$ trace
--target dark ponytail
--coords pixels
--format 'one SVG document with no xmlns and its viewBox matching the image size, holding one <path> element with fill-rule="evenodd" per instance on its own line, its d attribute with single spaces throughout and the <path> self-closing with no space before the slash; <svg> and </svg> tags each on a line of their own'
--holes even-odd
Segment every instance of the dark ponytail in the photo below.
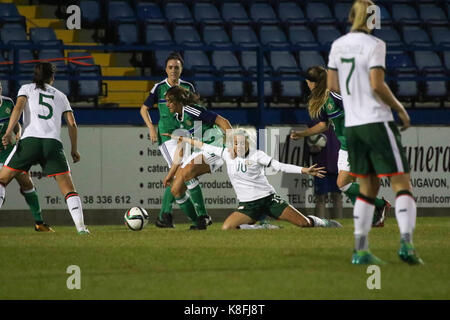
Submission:
<svg viewBox="0 0 450 320">
<path fill-rule="evenodd" d="M 308 103 L 308 110 L 311 118 L 316 119 L 320 116 L 321 109 L 327 100 L 329 95 L 329 92 L 327 88 L 327 73 L 325 68 L 321 66 L 310 67 L 307 71 L 308 79 L 309 80 L 315 83 L 315 87 L 311 92 Z"/>
<path fill-rule="evenodd" d="M 41 89 L 45 91 L 45 84 L 49 84 L 51 81 L 56 71 L 56 68 L 52 63 L 48 62 L 41 62 L 37 64 L 36 63 L 34 70 L 34 75 L 33 82 L 36 83 L 36 87 Z"/>
<path fill-rule="evenodd" d="M 199 102 L 199 95 L 196 94 L 178 85 L 176 85 L 167 90 L 165 97 L 170 97 L 171 100 L 175 102 L 180 103 L 184 106 L 196 104 L 200 103 Z"/>
</svg>

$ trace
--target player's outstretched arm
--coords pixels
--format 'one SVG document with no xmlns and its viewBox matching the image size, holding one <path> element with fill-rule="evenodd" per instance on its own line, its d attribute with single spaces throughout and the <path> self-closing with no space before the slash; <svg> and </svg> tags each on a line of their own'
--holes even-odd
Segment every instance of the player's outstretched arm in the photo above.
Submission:
<svg viewBox="0 0 450 320">
<path fill-rule="evenodd" d="M 322 121 L 312 127 L 302 131 L 299 131 L 291 130 L 290 137 L 291 139 L 296 140 L 303 137 L 307 137 L 312 135 L 317 134 L 324 132 L 328 129 L 328 123 L 323 121 Z"/>
<path fill-rule="evenodd" d="M 12 143 L 14 130 L 26 105 L 27 99 L 25 96 L 20 96 L 17 100 L 16 104 L 11 114 L 7 130 L 3 136 L 2 141 L 3 146 L 6 146 Z"/>
<path fill-rule="evenodd" d="M 68 128 L 69 137 L 71 142 L 71 155 L 74 163 L 76 163 L 81 160 L 80 159 L 80 155 L 77 148 L 77 126 L 73 113 L 74 112 L 68 111 L 64 113 L 64 117 Z"/>
<path fill-rule="evenodd" d="M 321 167 L 317 168 L 317 164 L 315 164 L 307 168 L 298 166 L 295 165 L 282 163 L 274 159 L 269 163 L 271 167 L 278 172 L 279 171 L 286 173 L 305 174 L 313 176 L 317 176 L 319 178 L 323 178 L 326 173 L 325 168 L 326 167 Z"/>
</svg>

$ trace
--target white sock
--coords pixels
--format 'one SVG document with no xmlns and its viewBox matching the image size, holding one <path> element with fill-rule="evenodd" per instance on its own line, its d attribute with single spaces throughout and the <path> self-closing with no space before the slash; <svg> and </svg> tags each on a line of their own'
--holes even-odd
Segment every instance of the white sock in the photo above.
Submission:
<svg viewBox="0 0 450 320">
<path fill-rule="evenodd" d="M 353 212 L 354 224 L 355 248 L 357 250 L 368 250 L 368 234 L 371 228 L 374 213 L 375 205 L 360 197 L 357 197 L 355 203 Z"/>
<path fill-rule="evenodd" d="M 6 189 L 4 185 L 0 183 L 0 208 L 1 208 L 4 202 L 6 191 Z"/>
<path fill-rule="evenodd" d="M 412 236 L 415 226 L 417 210 L 415 201 L 411 194 L 401 194 L 396 197 L 395 204 L 395 213 L 399 228 L 402 240 L 412 243 Z"/>
<path fill-rule="evenodd" d="M 85 230 L 84 220 L 81 200 L 77 193 L 69 193 L 66 197 L 66 203 L 76 227 L 77 231 L 80 231 Z"/>
<path fill-rule="evenodd" d="M 310 222 L 312 223 L 312 227 L 325 227 L 326 225 L 325 221 L 322 219 L 318 217 L 311 215 L 306 216 L 310 219 L 311 219 Z"/>
</svg>

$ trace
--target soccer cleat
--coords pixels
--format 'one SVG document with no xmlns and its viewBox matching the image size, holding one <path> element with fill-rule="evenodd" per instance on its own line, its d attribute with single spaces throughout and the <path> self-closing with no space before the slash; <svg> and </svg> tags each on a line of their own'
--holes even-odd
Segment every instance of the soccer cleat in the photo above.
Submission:
<svg viewBox="0 0 450 320">
<path fill-rule="evenodd" d="M 325 223 L 325 227 L 328 228 L 340 228 L 343 226 L 340 223 L 334 220 L 330 219 L 326 219 L 322 218 L 322 219 Z"/>
<path fill-rule="evenodd" d="M 391 207 L 391 205 L 383 196 L 382 200 L 384 201 L 384 206 L 380 208 L 375 208 L 375 210 L 372 223 L 372 227 L 383 227 L 384 225 L 384 221 L 386 218 L 388 212 Z"/>
<path fill-rule="evenodd" d="M 402 240 L 400 248 L 398 252 L 399 258 L 403 261 L 411 265 L 415 265 L 424 264 L 423 260 L 419 257 L 415 250 L 414 246 L 410 243 L 408 243 Z"/>
<path fill-rule="evenodd" d="M 42 223 L 40 224 L 35 224 L 35 231 L 40 232 L 55 232 L 48 224 Z"/>
<path fill-rule="evenodd" d="M 207 217 L 209 216 L 199 216 L 197 219 L 197 225 L 191 225 L 189 230 L 206 230 L 207 228 L 207 223 L 208 219 Z"/>
<path fill-rule="evenodd" d="M 375 256 L 369 251 L 359 250 L 361 251 L 354 250 L 353 253 L 351 262 L 352 264 L 373 265 L 383 265 L 387 263 L 383 261 Z"/>
<path fill-rule="evenodd" d="M 162 220 L 161 220 L 158 218 L 156 219 L 155 224 L 157 227 L 162 228 L 174 228 L 172 214 L 168 213 L 164 213 L 163 215 L 162 213 Z"/>
<path fill-rule="evenodd" d="M 90 233 L 90 231 L 86 228 L 80 231 L 78 231 L 78 234 L 81 235 L 89 235 Z"/>
</svg>

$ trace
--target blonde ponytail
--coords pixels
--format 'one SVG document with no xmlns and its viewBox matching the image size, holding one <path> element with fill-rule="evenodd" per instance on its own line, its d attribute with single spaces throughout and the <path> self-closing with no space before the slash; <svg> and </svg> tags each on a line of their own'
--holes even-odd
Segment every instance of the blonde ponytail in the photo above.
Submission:
<svg viewBox="0 0 450 320">
<path fill-rule="evenodd" d="M 350 23 L 352 23 L 351 31 L 360 30 L 364 30 L 368 32 L 370 31 L 368 27 L 367 26 L 367 21 L 368 15 L 367 8 L 372 5 L 374 5 L 374 3 L 370 0 L 356 0 L 353 4 L 350 11 L 349 15 L 349 19 Z"/>
</svg>

